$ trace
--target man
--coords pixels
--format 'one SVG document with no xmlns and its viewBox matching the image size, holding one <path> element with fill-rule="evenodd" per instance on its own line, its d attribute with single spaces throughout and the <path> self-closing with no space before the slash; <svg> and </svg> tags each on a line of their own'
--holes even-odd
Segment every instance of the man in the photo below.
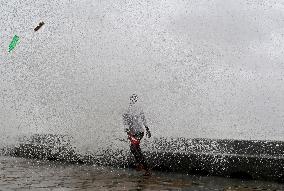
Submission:
<svg viewBox="0 0 284 191">
<path fill-rule="evenodd" d="M 142 109 L 138 107 L 136 103 L 138 99 L 138 95 L 134 94 L 130 96 L 130 103 L 127 111 L 123 115 L 123 121 L 126 128 L 125 130 L 127 134 L 131 144 L 130 145 L 130 149 L 135 158 L 137 165 L 138 169 L 143 169 L 146 171 L 145 175 L 150 175 L 150 173 L 148 165 L 143 154 L 142 153 L 140 146 L 140 142 L 144 135 L 144 131 L 143 127 L 145 127 L 146 131 L 146 135 L 147 135 L 149 139 L 151 137 L 151 133 L 147 125 L 144 113 Z"/>
</svg>

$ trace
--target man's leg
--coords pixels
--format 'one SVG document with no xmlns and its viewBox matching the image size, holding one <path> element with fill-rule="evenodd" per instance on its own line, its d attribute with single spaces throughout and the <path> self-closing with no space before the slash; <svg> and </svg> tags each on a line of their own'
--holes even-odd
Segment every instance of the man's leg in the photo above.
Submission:
<svg viewBox="0 0 284 191">
<path fill-rule="evenodd" d="M 145 158 L 142 152 L 139 144 L 131 144 L 130 147 L 130 149 L 135 158 L 136 162 L 140 165 L 143 165 L 144 170 L 148 171 L 149 170 L 148 165 L 146 162 Z"/>
<path fill-rule="evenodd" d="M 136 170 L 139 171 L 143 169 L 142 164 L 140 162 L 139 157 L 140 159 L 138 148 L 137 150 L 137 145 L 135 144 L 131 144 L 130 147 L 131 152 L 133 155 L 135 159 L 136 166 Z"/>
</svg>

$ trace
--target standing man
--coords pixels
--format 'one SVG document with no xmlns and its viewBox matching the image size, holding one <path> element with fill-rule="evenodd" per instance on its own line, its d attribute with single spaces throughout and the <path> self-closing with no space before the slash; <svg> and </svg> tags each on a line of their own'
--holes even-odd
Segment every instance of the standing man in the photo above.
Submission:
<svg viewBox="0 0 284 191">
<path fill-rule="evenodd" d="M 138 95 L 134 94 L 130 96 L 130 103 L 126 113 L 123 114 L 123 121 L 126 128 L 125 130 L 127 134 L 131 144 L 130 149 L 135 158 L 137 165 L 138 169 L 143 169 L 146 171 L 145 175 L 150 175 L 150 173 L 148 165 L 143 154 L 142 153 L 140 146 L 140 142 L 144 135 L 144 131 L 143 126 L 146 130 L 146 134 L 150 139 L 151 135 L 151 134 L 146 122 L 145 116 L 143 110 L 139 107 L 138 107 L 136 103 L 138 100 Z"/>
</svg>

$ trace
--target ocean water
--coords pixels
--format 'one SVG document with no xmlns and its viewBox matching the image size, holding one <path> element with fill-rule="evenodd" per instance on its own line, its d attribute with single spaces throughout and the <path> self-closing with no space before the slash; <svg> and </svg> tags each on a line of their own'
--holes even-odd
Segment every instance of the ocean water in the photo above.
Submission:
<svg viewBox="0 0 284 191">
<path fill-rule="evenodd" d="M 61 191 L 82 190 L 105 191 L 109 190 L 116 191 L 125 191 L 129 190 L 136 191 L 163 190 L 205 191 L 284 191 L 284 185 L 278 184 L 273 182 L 257 181 L 244 181 L 236 179 L 231 179 L 216 177 L 209 177 L 193 176 L 182 174 L 156 172 L 154 171 L 150 177 L 144 176 L 142 172 L 129 169 L 107 167 L 99 166 L 83 165 L 69 164 L 57 162 L 45 161 L 40 161 L 28 159 L 0 156 L 0 191 L 6 191 L 15 190 L 20 191 L 24 190 L 45 191 Z"/>
</svg>

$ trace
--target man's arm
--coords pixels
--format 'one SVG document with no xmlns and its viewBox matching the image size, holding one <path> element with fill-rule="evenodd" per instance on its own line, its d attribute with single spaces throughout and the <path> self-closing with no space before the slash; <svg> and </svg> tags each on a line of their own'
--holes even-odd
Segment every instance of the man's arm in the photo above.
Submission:
<svg viewBox="0 0 284 191">
<path fill-rule="evenodd" d="M 148 127 L 149 126 L 145 126 L 146 132 L 146 137 L 147 135 L 149 139 L 151 137 L 151 133 Z"/>
<path fill-rule="evenodd" d="M 146 137 L 147 135 L 149 139 L 151 137 L 151 133 L 147 124 L 145 116 L 143 112 L 142 111 L 141 115 L 144 127 L 145 127 L 146 131 Z"/>
<path fill-rule="evenodd" d="M 124 131 L 128 134 L 130 130 L 129 129 L 129 118 L 128 114 L 124 113 L 126 114 L 123 114 L 123 121 L 124 127 Z"/>
</svg>

